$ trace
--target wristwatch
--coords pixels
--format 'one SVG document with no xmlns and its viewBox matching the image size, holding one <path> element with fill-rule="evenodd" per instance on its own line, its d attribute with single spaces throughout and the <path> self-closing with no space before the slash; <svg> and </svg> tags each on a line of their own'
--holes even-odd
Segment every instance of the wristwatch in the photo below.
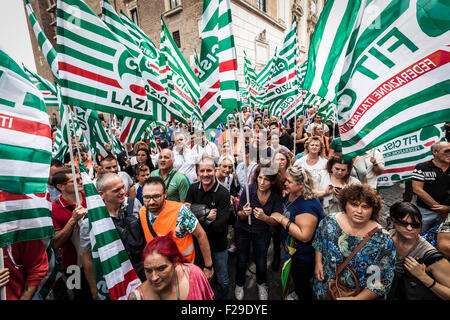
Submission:
<svg viewBox="0 0 450 320">
<path fill-rule="evenodd" d="M 211 266 L 206 266 L 206 265 L 203 267 L 209 270 L 212 270 L 213 268 L 213 264 L 209 265 Z"/>
</svg>

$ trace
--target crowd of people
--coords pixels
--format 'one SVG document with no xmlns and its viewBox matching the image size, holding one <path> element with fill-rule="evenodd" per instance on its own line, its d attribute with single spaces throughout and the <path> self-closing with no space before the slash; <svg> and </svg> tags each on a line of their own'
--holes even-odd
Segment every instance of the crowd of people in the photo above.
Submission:
<svg viewBox="0 0 450 320">
<path fill-rule="evenodd" d="M 267 111 L 243 109 L 243 124 L 233 118 L 213 137 L 188 125 L 172 122 L 153 130 L 157 150 L 151 151 L 149 139 L 134 144 L 126 143 L 122 152 L 93 158 L 82 143 L 74 153 L 75 177 L 69 157 L 62 161 L 52 159 L 48 188 L 52 203 L 52 216 L 55 234 L 50 243 L 55 252 L 61 253 L 63 275 L 54 285 L 52 297 L 56 300 L 99 299 L 93 261 L 86 202 L 78 166 L 79 160 L 85 165 L 112 219 L 131 262 L 143 284 L 129 295 L 129 300 L 212 300 L 245 299 L 246 272 L 250 261 L 256 265 L 256 282 L 259 300 L 269 299 L 268 268 L 286 271 L 289 277 L 282 298 L 293 297 L 301 301 L 336 299 L 375 300 L 450 299 L 450 219 L 450 143 L 446 141 L 436 142 L 430 147 L 434 159 L 417 165 L 412 176 L 412 188 L 417 200 L 397 202 L 389 208 L 388 224 L 379 221 L 383 200 L 377 190 L 377 176 L 383 172 L 385 166 L 382 154 L 375 149 L 348 161 L 342 155 L 342 144 L 336 125 L 322 119 L 313 106 L 306 114 L 290 121 L 267 115 Z M 31 299 L 48 271 L 48 258 L 43 241 L 37 240 L 13 244 L 4 248 L 5 269 L 0 270 L 0 287 L 5 286 L 8 299 Z M 72 275 L 71 266 L 80 266 L 81 286 L 68 288 L 67 280 Z M 236 256 L 234 280 L 230 277 L 228 256 Z M 112 134 L 118 134 L 118 128 L 103 123 Z M 271 243 L 273 255 L 268 254 Z"/>
</svg>

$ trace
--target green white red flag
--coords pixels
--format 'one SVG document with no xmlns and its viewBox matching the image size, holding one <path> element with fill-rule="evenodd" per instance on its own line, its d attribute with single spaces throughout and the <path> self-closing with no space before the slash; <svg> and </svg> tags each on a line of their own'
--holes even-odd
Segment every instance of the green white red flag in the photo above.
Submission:
<svg viewBox="0 0 450 320">
<path fill-rule="evenodd" d="M 240 110 L 239 86 L 237 76 L 237 64 L 236 53 L 232 28 L 231 11 L 229 0 L 204 0 L 201 28 L 202 34 L 199 75 L 200 89 L 200 107 L 205 129 L 216 129 L 221 122 L 226 122 L 227 115 L 233 113 L 235 109 Z"/>
<path fill-rule="evenodd" d="M 156 118 L 160 110 L 171 115 L 177 120 L 186 122 L 174 103 L 172 98 L 165 89 L 159 78 L 158 55 L 148 54 L 147 46 L 142 45 L 148 43 L 145 38 L 139 39 L 132 35 L 127 26 L 107 0 L 102 0 L 102 21 L 106 24 L 113 34 L 129 51 L 135 59 L 135 62 L 141 72 L 145 85 L 145 87 L 151 106 L 153 118 L 157 120 L 169 120 L 166 115 L 160 118 Z M 130 27 L 134 31 L 136 30 Z"/>
<path fill-rule="evenodd" d="M 28 0 L 25 0 L 25 7 L 27 11 L 28 17 L 29 19 L 37 40 L 44 56 L 46 59 L 55 78 L 58 79 L 58 64 L 57 53 L 54 49 L 51 43 L 47 38 L 45 34 L 40 27 L 33 10 L 31 5 Z"/>
<path fill-rule="evenodd" d="M 244 74 L 247 92 L 248 92 L 248 99 L 247 103 L 252 107 L 250 108 L 255 108 L 257 104 L 256 97 L 258 96 L 260 89 L 256 81 L 256 74 L 250 60 L 248 58 L 245 51 L 244 52 Z"/>
<path fill-rule="evenodd" d="M 50 168 L 52 144 L 49 119 L 41 93 L 34 85 L 21 67 L 3 51 L 0 48 L 0 190 L 21 194 L 44 193 L 47 187 Z"/>
<path fill-rule="evenodd" d="M 377 176 L 377 188 L 380 189 L 390 187 L 399 182 L 411 180 L 413 170 L 417 164 L 431 160 L 433 156 L 430 149 L 431 145 L 439 141 L 445 141 L 445 124 L 428 126 L 408 134 L 403 135 L 381 145 L 377 149 L 382 153 L 385 163 L 384 169 L 381 174 Z"/>
<path fill-rule="evenodd" d="M 51 207 L 50 196 L 48 192 L 32 194 L 17 194 L 4 191 L 0 191 L 0 248 L 14 243 L 26 241 L 50 238 L 54 236 L 54 230 L 51 212 Z"/>
<path fill-rule="evenodd" d="M 57 0 L 57 47 L 59 63 L 59 83 L 61 87 L 61 94 L 65 105 L 71 105 L 121 115 L 147 119 L 153 119 L 152 112 L 152 104 L 154 100 L 147 94 L 141 71 L 134 57 L 130 52 L 88 6 L 82 0 Z"/>
<path fill-rule="evenodd" d="M 201 113 L 198 104 L 200 92 L 198 79 L 192 69 L 184 58 L 172 37 L 170 32 L 165 23 L 163 18 L 161 16 L 161 28 L 160 51 L 160 55 L 164 57 L 167 81 L 167 86 L 169 93 L 173 99 L 173 101 L 186 118 L 192 119 L 194 117 L 201 121 Z"/>
<path fill-rule="evenodd" d="M 265 104 L 268 105 L 268 109 L 269 115 L 274 115 L 278 116 L 291 104 L 295 101 L 299 91 L 299 84 L 297 62 L 298 57 L 297 34 L 297 25 L 295 17 L 287 33 L 282 47 L 278 54 L 276 59 L 273 64 L 271 73 L 270 80 L 265 99 Z"/>
<path fill-rule="evenodd" d="M 449 33 L 450 16 L 448 6 L 442 1 L 426 1 L 422 0 L 404 1 L 350 1 L 327 1 L 318 22 L 311 41 L 307 74 L 303 88 L 337 104 L 338 122 L 342 141 L 344 158 L 353 158 L 395 138 L 430 125 L 450 120 L 450 112 L 448 106 L 450 88 L 449 77 L 450 72 Z"/>
</svg>

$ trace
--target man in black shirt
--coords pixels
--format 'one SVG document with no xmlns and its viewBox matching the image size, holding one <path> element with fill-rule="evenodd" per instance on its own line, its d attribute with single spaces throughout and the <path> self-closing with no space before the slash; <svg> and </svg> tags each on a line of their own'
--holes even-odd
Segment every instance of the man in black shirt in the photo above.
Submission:
<svg viewBox="0 0 450 320">
<path fill-rule="evenodd" d="M 226 188 L 219 184 L 215 176 L 215 161 L 211 158 L 203 158 L 198 164 L 198 176 L 200 181 L 191 185 L 187 193 L 186 200 L 186 204 L 204 204 L 211 210 L 207 218 L 208 221 L 203 225 L 209 241 L 211 249 L 211 253 L 215 275 L 218 285 L 216 296 L 219 299 L 229 299 L 229 289 L 230 283 L 228 271 L 228 258 L 227 243 L 228 223 L 230 211 L 230 194 Z"/>
<path fill-rule="evenodd" d="M 423 232 L 442 222 L 447 216 L 450 211 L 450 142 L 441 141 L 431 145 L 431 151 L 434 157 L 432 160 L 416 165 L 412 175 L 412 181 L 413 191 L 417 196 L 417 205 L 422 215 L 422 232 Z"/>
</svg>

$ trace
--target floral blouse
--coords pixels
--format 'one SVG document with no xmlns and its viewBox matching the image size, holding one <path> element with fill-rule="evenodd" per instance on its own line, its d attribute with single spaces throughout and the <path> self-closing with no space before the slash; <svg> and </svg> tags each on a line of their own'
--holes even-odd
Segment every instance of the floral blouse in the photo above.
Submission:
<svg viewBox="0 0 450 320">
<path fill-rule="evenodd" d="M 360 287 L 368 289 L 380 296 L 385 298 L 390 289 L 392 281 L 394 276 L 396 252 L 393 240 L 386 229 L 380 229 L 375 234 L 348 264 L 354 271 L 358 279 Z M 327 283 L 334 278 L 336 266 L 344 262 L 345 260 L 363 239 L 346 233 L 341 228 L 336 219 L 336 213 L 327 216 L 321 221 L 316 232 L 312 245 L 318 251 L 322 253 L 324 281 L 318 281 L 315 276 L 313 280 L 313 290 L 318 300 L 323 300 L 327 299 Z M 339 276 L 341 283 L 349 287 L 356 287 L 351 274 L 347 269 L 345 269 Z"/>
</svg>

